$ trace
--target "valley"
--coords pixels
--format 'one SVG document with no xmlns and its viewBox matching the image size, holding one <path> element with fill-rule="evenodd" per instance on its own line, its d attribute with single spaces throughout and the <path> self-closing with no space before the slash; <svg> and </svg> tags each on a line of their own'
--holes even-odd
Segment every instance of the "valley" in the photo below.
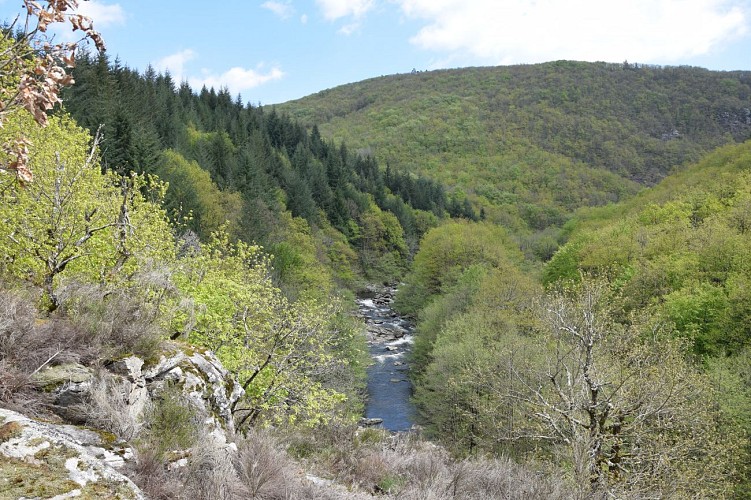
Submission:
<svg viewBox="0 0 751 500">
<path fill-rule="evenodd" d="M 123 498 L 467 498 L 748 498 L 751 486 L 751 71 L 709 71 L 699 67 L 571 61 L 418 71 L 349 83 L 275 106 L 250 105 L 224 87 L 194 87 L 166 71 L 133 69 L 107 54 L 49 45 L 57 59 L 30 48 L 29 40 L 46 40 L 45 29 L 12 36 L 6 29 L 0 39 L 0 85 L 0 465 L 0 498 L 118 497 Z M 71 22 L 59 4 L 45 3 L 55 22 Z M 29 13 L 46 20 L 40 6 L 29 4 Z"/>
</svg>

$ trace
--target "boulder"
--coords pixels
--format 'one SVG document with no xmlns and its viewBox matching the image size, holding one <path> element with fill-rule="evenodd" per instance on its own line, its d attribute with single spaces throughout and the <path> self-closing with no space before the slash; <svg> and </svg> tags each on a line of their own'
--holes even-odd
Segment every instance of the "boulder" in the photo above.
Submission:
<svg viewBox="0 0 751 500">
<path fill-rule="evenodd" d="M 383 423 L 383 419 L 381 418 L 361 418 L 360 421 L 360 425 L 363 426 L 372 426 L 379 425 Z"/>
</svg>

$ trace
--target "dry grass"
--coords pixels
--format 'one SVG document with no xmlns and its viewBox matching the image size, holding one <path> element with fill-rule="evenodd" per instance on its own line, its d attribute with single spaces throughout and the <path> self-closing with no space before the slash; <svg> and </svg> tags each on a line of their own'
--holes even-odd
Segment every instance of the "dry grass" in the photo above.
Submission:
<svg viewBox="0 0 751 500">
<path fill-rule="evenodd" d="M 86 341 L 83 334 L 68 321 L 62 318 L 41 319 L 37 317 L 37 312 L 33 306 L 34 298 L 22 293 L 0 289 L 0 401 L 7 407 L 13 409 L 18 408 L 30 416 L 38 415 L 44 405 L 45 396 L 35 391 L 31 379 L 33 374 L 48 365 L 80 361 L 84 358 L 93 359 L 95 352 Z"/>
<path fill-rule="evenodd" d="M 93 428 L 104 430 L 113 434 L 123 440 L 128 441 L 137 436 L 142 426 L 142 422 L 130 411 L 127 391 L 128 387 L 124 384 L 118 384 L 113 379 L 97 377 L 93 382 L 87 400 L 79 409 L 84 418 L 86 425 Z"/>
<path fill-rule="evenodd" d="M 269 499 L 286 498 L 289 490 L 291 462 L 286 453 L 280 449 L 275 441 L 265 432 L 252 430 L 245 438 L 240 441 L 235 463 L 237 474 L 245 489 L 249 498 Z"/>
<path fill-rule="evenodd" d="M 148 304 L 138 298 L 138 294 L 126 289 L 112 289 L 97 285 L 86 285 L 71 283 L 62 288 L 59 294 L 62 305 L 61 312 L 69 318 L 77 328 L 85 332 L 89 343 L 97 348 L 101 358 L 114 358 L 130 354 L 146 358 L 153 356 L 158 349 L 163 336 L 157 316 L 158 312 L 152 304 Z"/>
<path fill-rule="evenodd" d="M 51 316 L 40 315 L 34 306 L 38 298 L 29 293 L 7 290 L 0 284 L 0 402 L 10 408 L 21 408 L 30 416 L 39 415 L 46 396 L 34 390 L 31 377 L 44 367 L 68 363 L 94 364 L 127 354 L 136 354 L 147 357 L 155 352 L 161 342 L 161 333 L 153 316 L 145 313 L 150 308 L 131 297 L 124 290 L 108 291 L 101 287 L 68 285 L 60 294 L 65 304 Z"/>
<path fill-rule="evenodd" d="M 154 500 L 173 500 L 186 498 L 184 480 L 177 474 L 168 470 L 165 461 L 151 450 L 143 450 L 138 452 L 136 460 L 128 465 L 128 469 L 124 471 L 130 478 L 143 492 L 147 498 Z"/>
<path fill-rule="evenodd" d="M 324 432 L 307 435 L 298 434 L 285 438 L 289 448 L 295 456 L 300 456 L 300 450 L 317 450 L 303 455 L 302 459 L 320 475 L 333 478 L 336 482 L 362 494 L 386 498 L 395 498 L 407 500 L 432 500 L 465 499 L 469 500 L 504 499 L 571 499 L 573 494 L 562 479 L 558 479 L 552 470 L 536 470 L 527 465 L 520 465 L 507 458 L 491 459 L 479 458 L 456 461 L 443 449 L 412 434 L 393 435 L 373 429 L 364 429 L 346 439 L 346 432 L 336 432 L 338 439 Z"/>
</svg>

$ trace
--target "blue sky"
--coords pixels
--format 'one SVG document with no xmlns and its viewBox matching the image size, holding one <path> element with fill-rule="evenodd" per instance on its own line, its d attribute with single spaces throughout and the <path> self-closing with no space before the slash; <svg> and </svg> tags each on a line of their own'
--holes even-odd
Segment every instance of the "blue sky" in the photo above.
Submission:
<svg viewBox="0 0 751 500">
<path fill-rule="evenodd" d="M 178 80 L 187 80 L 194 88 L 227 86 L 233 94 L 240 93 L 246 102 L 272 104 L 298 98 L 335 86 L 382 75 L 443 68 L 531 63 L 562 59 L 698 66 L 720 70 L 751 70 L 751 0 L 447 0 L 274 0 L 252 1 L 92 0 L 81 3 L 80 11 L 90 16 L 106 41 L 110 57 L 119 57 L 122 63 L 143 71 L 150 63 L 159 70 L 168 70 Z M 21 0 L 0 0 L 0 17 L 10 19 L 20 10 Z"/>
</svg>

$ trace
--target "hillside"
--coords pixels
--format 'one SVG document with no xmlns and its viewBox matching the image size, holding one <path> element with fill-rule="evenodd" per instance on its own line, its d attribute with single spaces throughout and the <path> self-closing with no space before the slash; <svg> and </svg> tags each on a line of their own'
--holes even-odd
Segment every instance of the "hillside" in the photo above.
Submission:
<svg viewBox="0 0 751 500">
<path fill-rule="evenodd" d="M 446 70 L 380 77 L 327 90 L 275 107 L 308 125 L 316 123 L 324 137 L 344 142 L 351 148 L 370 150 L 394 169 L 425 175 L 465 191 L 475 204 L 484 208 L 490 219 L 515 229 L 540 229 L 563 222 L 578 207 L 618 201 L 663 178 L 677 166 L 693 162 L 717 146 L 751 137 L 751 72 L 715 72 L 693 67 L 651 67 L 635 65 L 559 61 L 545 64 Z"/>
<path fill-rule="evenodd" d="M 748 258 L 751 247 L 751 141 L 722 147 L 624 202 L 580 211 L 565 227 L 568 239 L 543 269 L 543 284 L 527 272 L 503 229 L 483 223 L 451 222 L 427 232 L 396 298 L 397 307 L 418 317 L 411 371 L 420 418 L 427 435 L 459 454 L 491 453 L 528 460 L 542 456 L 554 461 L 565 455 L 584 472 L 576 484 L 592 481 L 593 488 L 605 488 L 619 498 L 749 498 L 751 409 L 750 331 L 751 269 Z M 578 447 L 589 447 L 585 456 Z"/>
<path fill-rule="evenodd" d="M 447 216 L 477 217 L 472 208 L 447 197 L 445 188 L 430 179 L 414 179 L 410 188 L 393 194 L 386 189 L 391 181 L 373 156 L 361 155 L 335 142 L 322 139 L 316 128 L 309 130 L 287 117 L 233 100 L 228 91 L 203 88 L 195 94 L 185 81 L 179 87 L 168 74 L 158 74 L 150 69 L 143 75 L 104 56 L 95 58 L 83 53 L 72 72 L 77 84 L 64 93 L 64 109 L 94 136 L 101 133 L 100 147 L 103 166 L 120 174 L 130 172 L 154 174 L 169 184 L 165 194 L 165 210 L 181 232 L 189 231 L 205 241 L 225 224 L 231 238 L 261 245 L 272 256 L 275 276 L 290 296 L 332 293 L 332 276 L 339 285 L 350 286 L 362 279 L 394 281 L 404 269 L 409 254 L 425 230 Z"/>
</svg>

